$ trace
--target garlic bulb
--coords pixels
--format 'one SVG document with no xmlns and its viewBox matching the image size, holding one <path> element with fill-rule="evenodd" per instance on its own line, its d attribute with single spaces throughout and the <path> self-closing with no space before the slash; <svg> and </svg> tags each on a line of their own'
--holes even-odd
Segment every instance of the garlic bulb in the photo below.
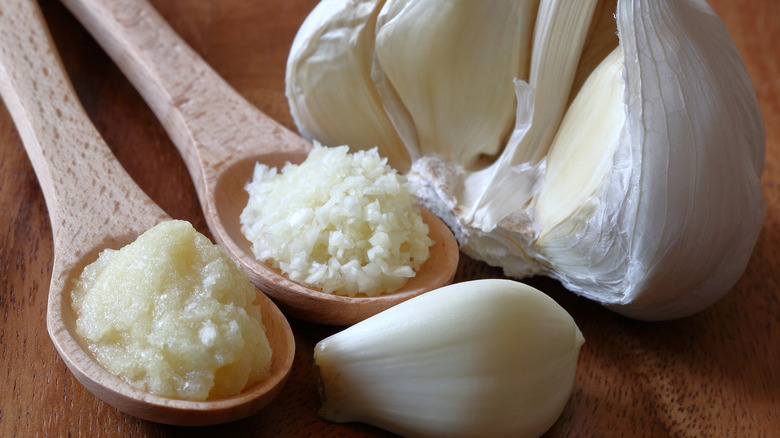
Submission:
<svg viewBox="0 0 780 438">
<path fill-rule="evenodd" d="M 765 149 L 764 125 L 755 93 L 738 52 L 724 24 L 704 0 L 535 0 L 501 1 L 383 0 L 323 0 L 311 13 L 295 38 L 287 67 L 287 97 L 301 134 L 329 145 L 349 144 L 358 149 L 377 146 L 393 165 L 406 172 L 422 202 L 451 226 L 465 254 L 501 267 L 510 276 L 549 275 L 571 290 L 635 319 L 658 320 L 688 316 L 716 302 L 736 283 L 747 263 L 761 227 L 765 205 L 760 183 Z"/>
<path fill-rule="evenodd" d="M 552 299 L 529 286 L 514 281 L 493 279 L 458 283 L 427 293 L 395 306 L 319 342 L 315 348 L 315 363 L 319 372 L 323 405 L 320 414 L 325 419 L 336 422 L 364 422 L 404 436 L 489 437 L 529 437 L 542 435 L 559 417 L 571 393 L 579 351 L 584 339 L 571 316 Z"/>
</svg>

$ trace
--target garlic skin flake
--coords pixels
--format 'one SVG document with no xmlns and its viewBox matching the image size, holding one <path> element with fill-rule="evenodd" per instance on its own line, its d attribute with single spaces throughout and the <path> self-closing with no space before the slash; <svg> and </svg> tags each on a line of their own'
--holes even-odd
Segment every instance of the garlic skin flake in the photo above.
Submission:
<svg viewBox="0 0 780 438">
<path fill-rule="evenodd" d="M 617 0 L 478 2 L 493 17 L 513 17 L 522 37 L 508 33 L 506 48 L 491 52 L 494 46 L 473 36 L 495 31 L 492 20 L 468 20 L 469 1 L 383 0 L 355 2 L 324 0 L 310 15 L 293 44 L 287 74 L 287 92 L 292 112 L 301 133 L 322 140 L 312 127 L 327 124 L 328 144 L 377 145 L 381 155 L 409 157 L 392 163 L 407 174 L 423 204 L 451 226 L 464 254 L 502 268 L 511 277 L 546 275 L 558 279 L 568 289 L 630 317 L 647 321 L 686 317 L 713 304 L 731 289 L 743 272 L 759 234 L 766 205 L 760 183 L 766 143 L 763 121 L 755 92 L 728 30 L 705 0 Z M 361 78 L 362 95 L 342 88 L 346 101 L 334 103 L 341 116 L 328 119 L 308 102 L 333 91 L 329 73 L 342 68 Z M 500 79 L 517 101 L 512 111 L 482 106 L 489 93 L 459 93 L 459 88 L 480 89 L 489 85 L 485 71 L 518 71 L 511 84 L 507 78 Z M 431 19 L 417 21 L 407 10 L 440 4 L 467 24 L 458 38 L 436 39 L 446 24 Z M 340 134 L 375 119 L 389 121 L 402 145 L 382 140 L 390 134 L 345 138 Z M 317 30 L 339 27 L 342 38 L 329 42 L 354 55 L 346 62 L 321 49 Z M 340 17 L 360 4 L 372 11 L 360 19 L 336 22 L 329 5 L 338 5 Z M 456 145 L 450 139 L 469 139 L 484 126 L 496 126 L 490 141 Z M 448 54 L 450 62 L 418 60 L 422 50 Z M 344 30 L 360 27 L 360 57 Z M 451 80 L 431 80 L 430 71 L 451 75 Z M 470 124 L 459 109 L 474 107 Z M 305 46 L 312 64 L 301 57 L 299 48 Z M 469 53 L 497 53 L 475 60 Z M 391 26 L 414 30 L 393 33 Z M 530 23 L 522 14 L 535 14 Z"/>
<path fill-rule="evenodd" d="M 542 435 L 559 417 L 572 391 L 578 357 L 584 338 L 570 315 L 548 296 L 531 287 L 515 281 L 492 279 L 453 284 L 408 300 L 329 337 L 319 342 L 315 348 L 314 358 L 320 376 L 322 404 L 320 416 L 334 422 L 364 422 L 404 436 L 491 437 L 533 437 Z"/>
</svg>

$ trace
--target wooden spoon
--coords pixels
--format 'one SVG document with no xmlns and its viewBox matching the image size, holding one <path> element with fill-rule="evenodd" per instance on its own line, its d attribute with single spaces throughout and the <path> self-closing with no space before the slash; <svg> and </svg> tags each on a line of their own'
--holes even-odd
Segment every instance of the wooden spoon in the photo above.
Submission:
<svg viewBox="0 0 780 438">
<path fill-rule="evenodd" d="M 263 310 L 262 316 L 273 351 L 271 377 L 234 397 L 204 402 L 183 401 L 149 394 L 133 387 L 109 372 L 96 361 L 75 329 L 75 315 L 71 306 L 70 287 L 86 265 L 94 261 L 101 249 L 122 247 L 159 222 L 170 219 L 127 175 L 85 113 L 65 73 L 38 6 L 33 0 L 3 2 L 0 13 L 0 94 L 13 118 L 36 173 L 45 198 L 53 230 L 54 258 L 47 310 L 47 327 L 54 344 L 63 360 L 80 382 L 99 398 L 122 411 L 141 418 L 170 424 L 193 425 L 213 424 L 235 420 L 250 415 L 266 405 L 279 393 L 289 374 L 294 356 L 294 340 L 290 327 L 281 311 L 262 293 L 257 294 Z"/>
<path fill-rule="evenodd" d="M 286 314 L 310 321 L 327 324 L 353 324 L 407 299 L 451 282 L 457 267 L 459 253 L 457 243 L 447 226 L 432 214 L 424 210 L 423 215 L 435 244 L 431 249 L 431 255 L 418 274 L 399 291 L 376 297 L 347 297 L 323 293 L 292 281 L 255 259 L 250 244 L 240 231 L 239 216 L 249 198 L 243 187 L 251 179 L 254 163 L 258 161 L 273 166 L 302 161 L 312 146 L 258 110 L 233 89 L 192 49 L 176 33 L 146 0 L 62 0 L 103 47 L 133 84 L 157 116 L 181 154 L 194 181 L 204 214 L 215 240 L 226 248 L 247 270 L 253 282 L 276 301 Z"/>
</svg>

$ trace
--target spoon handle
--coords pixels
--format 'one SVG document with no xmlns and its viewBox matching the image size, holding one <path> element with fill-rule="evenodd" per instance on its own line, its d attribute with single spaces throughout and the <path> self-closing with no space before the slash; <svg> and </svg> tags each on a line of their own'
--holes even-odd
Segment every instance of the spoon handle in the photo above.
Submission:
<svg viewBox="0 0 780 438">
<path fill-rule="evenodd" d="M 139 92 L 163 125 L 185 161 L 202 203 L 207 197 L 209 188 L 213 188 L 220 173 L 241 159 L 270 152 L 290 152 L 308 150 L 308 143 L 257 109 L 227 83 L 177 34 L 157 11 L 145 0 L 64 0 L 62 1 L 101 45 Z"/>
<path fill-rule="evenodd" d="M 0 93 L 13 119 L 37 176 L 46 202 L 53 231 L 55 256 L 53 282 L 62 266 L 58 259 L 80 260 L 88 251 L 106 245 L 105 236 L 124 236 L 134 233 L 126 224 L 147 228 L 153 225 L 145 216 L 160 218 L 166 215 L 135 184 L 122 168 L 86 114 L 66 74 L 38 5 L 34 0 L 2 1 L 0 12 Z"/>
</svg>

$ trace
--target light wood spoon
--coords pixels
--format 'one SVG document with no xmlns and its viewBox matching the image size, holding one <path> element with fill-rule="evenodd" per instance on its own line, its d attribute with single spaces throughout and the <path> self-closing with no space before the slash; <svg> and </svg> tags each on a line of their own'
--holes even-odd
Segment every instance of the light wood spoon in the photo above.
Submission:
<svg viewBox="0 0 780 438">
<path fill-rule="evenodd" d="M 278 394 L 289 375 L 294 354 L 294 340 L 289 324 L 279 309 L 262 292 L 257 294 L 263 310 L 262 316 L 273 351 L 271 377 L 234 397 L 204 402 L 183 401 L 152 395 L 137 389 L 110 373 L 96 361 L 75 329 L 75 315 L 71 305 L 71 286 L 86 265 L 94 261 L 101 249 L 122 247 L 159 222 L 170 219 L 132 180 L 118 162 L 84 111 L 64 70 L 38 6 L 33 0 L 3 1 L 0 11 L 0 93 L 15 123 L 34 168 L 47 204 L 53 231 L 54 257 L 47 311 L 47 327 L 53 342 L 63 360 L 80 382 L 99 398 L 122 411 L 141 418 L 170 424 L 189 425 L 215 424 L 234 420 L 250 415 L 266 405 Z"/>
<path fill-rule="evenodd" d="M 355 323 L 407 299 L 451 282 L 458 264 L 458 245 L 448 227 L 431 213 L 424 210 L 423 215 L 435 244 L 431 249 L 431 255 L 418 274 L 399 291 L 376 297 L 347 297 L 323 293 L 292 281 L 255 259 L 250 244 L 240 231 L 239 215 L 249 199 L 243 187 L 251 178 L 254 164 L 258 161 L 271 166 L 282 166 L 286 161 L 301 162 L 311 148 L 310 144 L 257 109 L 232 88 L 192 49 L 176 33 L 146 0 L 62 0 L 65 4 L 102 46 L 133 84 L 157 116 L 181 154 L 193 179 L 207 222 L 216 241 L 224 246 L 245 267 L 254 283 L 276 301 L 286 314 L 313 322 L 344 325 Z"/>
</svg>

